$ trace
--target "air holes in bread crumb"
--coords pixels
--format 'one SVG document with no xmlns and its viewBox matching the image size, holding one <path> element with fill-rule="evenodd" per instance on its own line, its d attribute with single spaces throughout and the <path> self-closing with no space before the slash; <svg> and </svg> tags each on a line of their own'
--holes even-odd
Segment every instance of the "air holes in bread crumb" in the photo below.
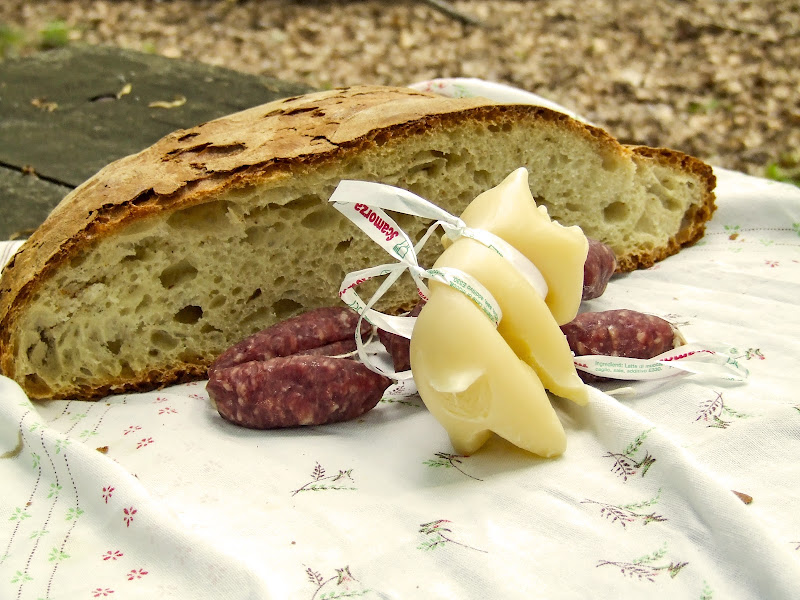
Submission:
<svg viewBox="0 0 800 600">
<path fill-rule="evenodd" d="M 198 352 L 191 350 L 187 349 L 180 352 L 177 357 L 178 361 L 185 363 L 194 364 L 202 361 L 202 356 Z"/>
<path fill-rule="evenodd" d="M 625 203 L 618 201 L 610 204 L 604 208 L 603 212 L 604 220 L 609 223 L 622 222 L 628 218 L 629 208 Z"/>
<path fill-rule="evenodd" d="M 117 339 L 106 342 L 106 346 L 111 354 L 117 355 L 120 353 L 122 341 Z"/>
<path fill-rule="evenodd" d="M 25 388 L 39 395 L 44 396 L 51 394 L 51 389 L 39 375 L 35 374 L 29 374 L 25 376 L 26 383 Z"/>
<path fill-rule="evenodd" d="M 166 289 L 170 289 L 192 280 L 197 276 L 198 272 L 197 268 L 195 267 L 185 259 L 168 267 L 163 270 L 159 277 L 162 286 Z"/>
<path fill-rule="evenodd" d="M 236 188 L 230 189 L 227 193 L 227 197 L 230 201 L 238 203 L 246 203 L 246 201 L 253 197 L 256 192 L 256 187 L 253 183 Z"/>
<path fill-rule="evenodd" d="M 300 225 L 306 228 L 316 230 L 324 230 L 332 226 L 337 219 L 338 213 L 326 205 L 319 210 L 315 210 L 306 215 L 300 222 Z"/>
<path fill-rule="evenodd" d="M 120 376 L 127 378 L 133 377 L 134 373 L 133 369 L 127 361 L 120 361 L 119 366 L 120 364 Z"/>
<path fill-rule="evenodd" d="M 173 349 L 178 345 L 178 341 L 171 335 L 167 332 L 162 330 L 157 330 L 152 333 L 150 337 L 151 344 L 154 346 L 154 349 L 169 350 Z"/>
<path fill-rule="evenodd" d="M 89 253 L 82 252 L 70 258 L 70 265 L 72 268 L 76 268 L 82 265 L 85 261 Z"/>
<path fill-rule="evenodd" d="M 682 214 L 685 210 L 680 201 L 668 188 L 660 185 L 656 186 L 648 186 L 647 191 L 657 198 L 663 208 L 670 212 L 677 212 Z"/>
<path fill-rule="evenodd" d="M 407 169 L 407 173 L 405 177 L 409 179 L 416 174 L 420 173 L 433 175 L 437 175 L 441 173 L 447 164 L 449 156 L 441 152 L 433 150 L 426 150 L 417 153 L 411 160 L 412 166 Z"/>
<path fill-rule="evenodd" d="M 203 311 L 202 307 L 194 305 L 187 305 L 179 310 L 174 316 L 173 318 L 176 322 L 184 324 L 195 324 L 203 317 Z"/>
<path fill-rule="evenodd" d="M 289 207 L 293 210 L 303 210 L 303 211 L 319 207 L 322 203 L 323 205 L 327 204 L 317 195 L 303 195 L 305 196 L 300 196 L 285 203 L 283 206 Z M 280 208 L 280 205 L 269 204 L 270 207 Z"/>
<path fill-rule="evenodd" d="M 227 228 L 230 224 L 227 215 L 230 203 L 221 201 L 214 201 L 177 211 L 168 217 L 167 224 L 171 227 L 177 229 L 193 229 L 201 232 L 218 233 L 221 228 Z"/>
<path fill-rule="evenodd" d="M 339 242 L 336 246 L 334 252 L 339 253 L 345 252 L 350 246 L 352 242 L 352 237 L 347 239 Z"/>
<path fill-rule="evenodd" d="M 485 170 L 474 170 L 472 174 L 473 180 L 477 186 L 481 189 L 487 189 L 490 187 L 491 177 L 489 172 Z"/>
<path fill-rule="evenodd" d="M 284 320 L 297 313 L 302 309 L 302 304 L 288 298 L 282 298 L 272 304 L 272 308 L 276 318 L 280 321 Z"/>
<path fill-rule="evenodd" d="M 148 244 L 152 241 L 151 237 L 137 244 L 132 248 L 133 253 L 127 255 L 122 258 L 122 262 L 127 262 L 142 261 L 147 257 L 148 253 Z"/>
<path fill-rule="evenodd" d="M 651 215 L 649 212 L 644 212 L 639 219 L 636 224 L 635 229 L 640 232 L 651 234 L 655 233 L 656 227 Z"/>
<path fill-rule="evenodd" d="M 377 134 L 373 139 L 377 146 L 382 146 L 388 142 L 392 138 L 391 133 L 384 131 Z"/>
<path fill-rule="evenodd" d="M 558 152 L 551 155 L 548 162 L 548 168 L 554 170 L 561 168 L 567 168 L 567 166 L 571 161 L 570 156 L 563 152 Z"/>
<path fill-rule="evenodd" d="M 659 199 L 662 205 L 667 211 L 677 213 L 683 214 L 685 210 L 681 205 L 678 199 L 671 195 L 664 194 L 659 196 Z"/>
<path fill-rule="evenodd" d="M 474 198 L 474 194 L 469 191 L 464 191 L 458 195 L 459 201 L 463 204 L 467 205 Z M 417 242 L 423 236 L 419 235 L 415 237 L 418 237 Z M 420 232 L 424 234 L 424 230 Z"/>
<path fill-rule="evenodd" d="M 137 315 L 138 314 L 148 309 L 148 307 L 152 304 L 152 300 L 151 295 L 145 294 L 139 303 L 136 307 L 134 311 Z"/>
<path fill-rule="evenodd" d="M 246 228 L 245 232 L 245 242 L 251 246 L 258 247 L 265 245 L 266 241 L 267 241 L 269 228 L 264 226 L 254 226 Z"/>
<path fill-rule="evenodd" d="M 261 307 L 241 320 L 242 328 L 246 330 L 256 327 L 260 329 L 265 322 L 270 322 L 270 314 L 272 311 L 267 307 Z"/>
<path fill-rule="evenodd" d="M 608 172 L 612 172 L 616 170 L 625 164 L 618 156 L 608 153 L 610 154 L 605 154 L 602 158 L 602 168 Z"/>
</svg>

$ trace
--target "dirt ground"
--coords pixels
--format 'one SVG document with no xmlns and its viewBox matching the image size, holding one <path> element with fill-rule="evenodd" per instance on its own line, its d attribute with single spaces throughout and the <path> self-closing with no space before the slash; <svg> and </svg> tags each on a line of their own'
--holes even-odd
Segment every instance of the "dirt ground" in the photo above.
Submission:
<svg viewBox="0 0 800 600">
<path fill-rule="evenodd" d="M 265 74 L 322 88 L 362 83 L 400 85 L 440 76 L 468 76 L 503 82 L 535 92 L 577 111 L 624 142 L 676 148 L 716 165 L 752 174 L 776 177 L 791 175 L 800 155 L 800 0 L 662 0 L 655 2 L 632 0 L 458 0 L 451 3 L 458 11 L 482 21 L 479 25 L 466 24 L 422 1 L 150 0 L 93 1 L 39 0 L 5 0 L 0 6 L 0 40 L 5 56 L 22 55 L 65 43 L 107 44 L 220 65 L 250 73 Z"/>
</svg>

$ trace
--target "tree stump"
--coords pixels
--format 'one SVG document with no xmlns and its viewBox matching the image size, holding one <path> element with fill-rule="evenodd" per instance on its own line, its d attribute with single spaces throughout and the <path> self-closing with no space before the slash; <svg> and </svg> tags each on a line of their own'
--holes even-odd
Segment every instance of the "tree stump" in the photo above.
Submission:
<svg viewBox="0 0 800 600">
<path fill-rule="evenodd" d="M 269 101 L 312 91 L 308 86 L 207 65 L 110 47 L 94 46 L 72 46 L 0 63 L 0 240 L 24 236 L 39 225 L 65 194 L 112 161 L 146 148 L 168 133 Z"/>
</svg>

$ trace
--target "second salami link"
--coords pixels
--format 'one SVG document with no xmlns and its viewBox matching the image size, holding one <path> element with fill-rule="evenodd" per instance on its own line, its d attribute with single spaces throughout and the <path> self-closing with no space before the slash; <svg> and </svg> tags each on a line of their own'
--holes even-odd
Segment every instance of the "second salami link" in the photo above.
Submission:
<svg viewBox="0 0 800 600">
<path fill-rule="evenodd" d="M 574 320 L 560 327 L 568 341 L 570 348 L 576 356 L 597 355 L 642 359 L 649 359 L 683 344 L 683 339 L 673 325 L 660 317 L 626 309 L 619 309 L 599 312 L 589 312 L 578 314 Z M 585 383 L 603 381 L 607 379 L 578 370 L 578 374 Z"/>
</svg>

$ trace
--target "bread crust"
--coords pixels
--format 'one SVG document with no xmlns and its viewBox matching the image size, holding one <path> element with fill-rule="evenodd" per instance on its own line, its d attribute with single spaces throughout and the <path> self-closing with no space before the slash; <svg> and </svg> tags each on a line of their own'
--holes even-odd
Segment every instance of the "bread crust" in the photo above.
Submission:
<svg viewBox="0 0 800 600">
<path fill-rule="evenodd" d="M 291 176 L 294 171 L 328 165 L 358 154 L 362 149 L 413 136 L 465 119 L 503 123 L 523 119 L 555 121 L 562 127 L 618 153 L 627 153 L 640 161 L 664 161 L 696 174 L 706 185 L 703 205 L 686 217 L 684 225 L 667 246 L 652 253 L 628 257 L 619 264 L 622 271 L 646 267 L 699 239 L 714 208 L 714 177 L 708 164 L 673 150 L 623 146 L 602 129 L 583 124 L 548 108 L 517 105 L 503 105 L 481 98 L 453 99 L 405 88 L 355 86 L 279 100 L 171 134 L 141 152 L 110 164 L 66 196 L 6 266 L 0 279 L 0 372 L 15 377 L 13 335 L 17 317 L 42 283 L 64 263 L 101 238 L 110 236 L 130 223 L 206 202 L 232 187 L 248 184 L 273 184 Z M 173 368 L 148 374 L 144 383 L 119 381 L 97 388 L 75 390 L 92 397 L 109 391 L 152 389 L 156 382 L 166 384 L 196 379 L 204 374 L 204 365 L 180 364 Z"/>
<path fill-rule="evenodd" d="M 681 229 L 669 239 L 666 246 L 645 254 L 635 254 L 618 258 L 617 272 L 625 272 L 650 267 L 657 262 L 677 253 L 684 247 L 692 245 L 704 235 L 706 223 L 716 210 L 715 195 L 716 178 L 710 165 L 694 157 L 678 151 L 663 147 L 655 148 L 643 146 L 628 146 L 635 157 L 668 165 L 692 174 L 702 182 L 704 187 L 702 203 L 692 207 L 684 217 Z"/>
</svg>

